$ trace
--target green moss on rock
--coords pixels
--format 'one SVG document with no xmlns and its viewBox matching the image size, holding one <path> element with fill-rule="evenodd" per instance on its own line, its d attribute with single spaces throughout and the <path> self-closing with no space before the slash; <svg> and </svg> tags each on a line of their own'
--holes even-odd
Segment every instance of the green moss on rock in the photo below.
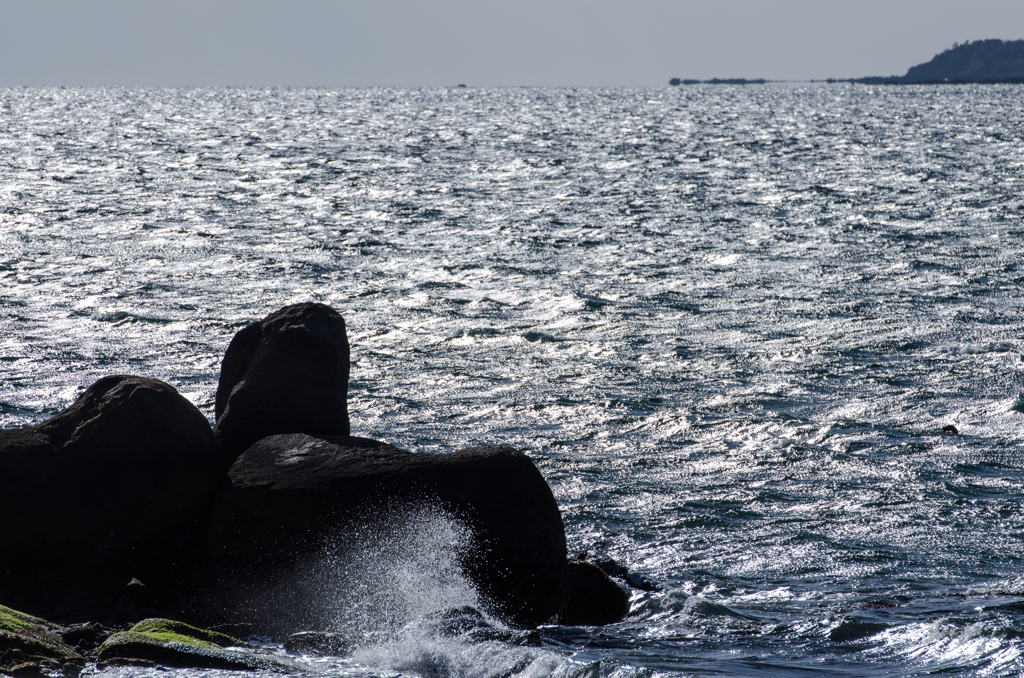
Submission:
<svg viewBox="0 0 1024 678">
<path fill-rule="evenodd" d="M 44 668 L 49 671 L 59 671 L 61 666 L 80 665 L 84 662 L 81 655 L 59 636 L 64 628 L 0 604 L 0 674 L 15 676 L 44 676 Z"/>
<path fill-rule="evenodd" d="M 135 625 L 130 630 L 112 634 L 97 650 L 97 659 L 103 663 L 119 659 L 146 660 L 165 666 L 184 668 L 203 668 L 241 670 L 272 668 L 268 660 L 246 652 L 228 651 L 223 648 L 234 646 L 245 646 L 244 642 L 227 635 L 194 627 L 184 623 L 163 619 L 147 619 Z"/>
<path fill-rule="evenodd" d="M 245 642 L 225 634 L 191 626 L 182 622 L 164 619 L 146 619 L 133 626 L 130 632 L 145 634 L 154 639 L 169 642 L 177 642 L 205 649 L 246 646 Z"/>
<path fill-rule="evenodd" d="M 0 671 L 9 673 L 16 668 L 23 669 L 30 665 L 40 665 L 55 666 L 57 662 L 64 663 L 81 661 L 81 656 L 61 639 L 62 627 L 4 606 L 0 606 Z"/>
</svg>

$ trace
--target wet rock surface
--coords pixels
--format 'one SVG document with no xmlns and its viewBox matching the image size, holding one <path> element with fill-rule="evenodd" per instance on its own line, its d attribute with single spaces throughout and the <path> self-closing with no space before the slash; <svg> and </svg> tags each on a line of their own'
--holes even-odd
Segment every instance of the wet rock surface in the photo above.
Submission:
<svg viewBox="0 0 1024 678">
<path fill-rule="evenodd" d="M 420 623 L 432 636 L 453 638 L 472 643 L 496 641 L 512 645 L 538 647 L 542 645 L 541 637 L 536 630 L 525 630 L 504 628 L 492 623 L 478 610 L 470 606 L 462 606 L 437 611 L 426 616 Z"/>
<path fill-rule="evenodd" d="M 4 606 L 0 606 L 0 672 L 38 674 L 43 668 L 56 669 L 63 665 L 79 665 L 85 662 L 82 657 L 61 635 L 68 631 L 64 627 Z"/>
<path fill-rule="evenodd" d="M 87 622 L 70 625 L 61 634 L 62 641 L 73 647 L 79 652 L 84 654 L 94 650 L 104 641 L 108 638 L 111 632 L 96 622 Z"/>
<path fill-rule="evenodd" d="M 277 665 L 273 660 L 248 652 L 231 651 L 224 648 L 246 646 L 243 642 L 226 635 L 166 619 L 151 619 L 142 621 L 128 630 L 112 634 L 97 650 L 96 657 L 100 663 L 121 660 L 140 660 L 165 666 L 183 668 L 202 668 L 231 670 L 272 669 Z"/>
<path fill-rule="evenodd" d="M 291 634 L 284 644 L 285 649 L 290 653 L 324 656 L 345 656 L 353 649 L 353 643 L 343 634 L 328 632 L 307 631 Z"/>
</svg>

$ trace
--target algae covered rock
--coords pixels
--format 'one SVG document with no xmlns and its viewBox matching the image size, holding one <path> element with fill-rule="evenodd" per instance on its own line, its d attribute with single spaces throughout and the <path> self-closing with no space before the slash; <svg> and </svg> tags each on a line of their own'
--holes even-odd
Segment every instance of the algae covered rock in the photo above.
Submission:
<svg viewBox="0 0 1024 678">
<path fill-rule="evenodd" d="M 4 606 L 0 606 L 0 672 L 28 663 L 48 663 L 55 661 L 63 663 L 80 661 L 81 657 L 74 649 L 62 640 L 61 634 L 64 628 L 41 619 L 25 614 Z"/>
<path fill-rule="evenodd" d="M 120 659 L 143 660 L 165 666 L 181 668 L 204 668 L 234 670 L 265 669 L 272 668 L 273 662 L 249 653 L 225 648 L 246 646 L 242 641 L 223 634 L 194 627 L 184 623 L 165 619 L 146 619 L 128 630 L 111 635 L 97 650 L 97 659 L 102 662 Z"/>
</svg>

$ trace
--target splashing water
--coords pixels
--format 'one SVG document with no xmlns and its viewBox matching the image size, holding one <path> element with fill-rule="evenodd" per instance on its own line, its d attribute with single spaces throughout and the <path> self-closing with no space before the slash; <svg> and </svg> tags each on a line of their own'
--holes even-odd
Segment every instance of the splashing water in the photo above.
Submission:
<svg viewBox="0 0 1024 678">
<path fill-rule="evenodd" d="M 245 576 L 235 573 L 227 593 L 221 590 L 218 604 L 235 618 L 258 620 L 258 626 L 279 638 L 300 630 L 343 634 L 351 645 L 386 636 L 413 619 L 442 608 L 454 606 L 480 606 L 478 593 L 462 571 L 461 560 L 472 543 L 472 532 L 460 522 L 440 509 L 422 505 L 378 510 L 348 524 L 309 555 L 297 558 L 289 564 L 278 564 L 271 576 L 261 571 Z"/>
<path fill-rule="evenodd" d="M 353 640 L 362 639 L 384 640 L 412 621 L 442 609 L 466 606 L 477 608 L 482 602 L 475 588 L 463 572 L 461 561 L 473 541 L 471 531 L 449 514 L 433 507 L 421 507 L 393 513 L 359 529 L 355 540 L 334 548 L 329 563 L 345 572 L 343 577 L 333 577 L 334 581 L 343 581 L 346 589 L 340 598 L 343 607 L 335 606 L 334 618 L 327 620 L 330 630 L 348 634 Z"/>
<path fill-rule="evenodd" d="M 336 663 L 331 673 L 351 671 L 353 662 L 365 669 L 394 671 L 435 678 L 548 676 L 565 662 L 559 655 L 531 647 L 523 647 L 523 643 L 540 644 L 537 634 L 513 631 L 480 611 L 485 602 L 464 572 L 460 563 L 472 544 L 472 531 L 445 511 L 429 506 L 398 510 L 369 522 L 325 550 L 319 561 L 306 570 L 305 594 L 317 596 L 317 607 L 321 612 L 319 628 L 338 634 L 353 651 L 347 661 Z"/>
</svg>

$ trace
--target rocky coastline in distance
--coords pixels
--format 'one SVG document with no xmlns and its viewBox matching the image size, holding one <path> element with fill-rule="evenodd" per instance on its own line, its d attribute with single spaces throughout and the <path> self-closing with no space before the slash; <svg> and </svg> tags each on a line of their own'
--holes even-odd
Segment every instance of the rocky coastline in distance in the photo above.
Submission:
<svg viewBox="0 0 1024 678">
<path fill-rule="evenodd" d="M 997 39 L 986 39 L 954 44 L 951 48 L 939 53 L 929 61 L 912 67 L 902 76 L 872 76 L 842 79 L 828 78 L 825 82 L 833 83 L 846 82 L 871 85 L 886 84 L 898 85 L 909 84 L 1024 84 L 1024 39 L 1008 41 Z M 725 84 L 730 85 L 763 84 L 770 81 L 763 79 L 748 79 L 740 78 L 701 80 L 676 78 L 669 80 L 671 86 L 702 84 Z"/>
</svg>

